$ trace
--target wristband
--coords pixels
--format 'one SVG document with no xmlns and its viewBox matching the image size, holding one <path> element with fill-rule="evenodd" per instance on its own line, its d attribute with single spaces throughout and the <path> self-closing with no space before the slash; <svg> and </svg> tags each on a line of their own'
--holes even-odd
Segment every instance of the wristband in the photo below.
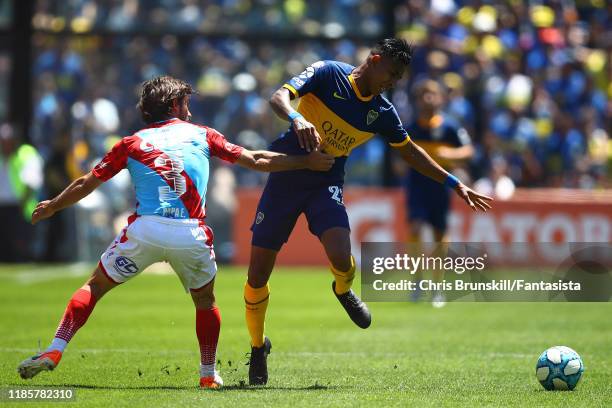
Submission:
<svg viewBox="0 0 612 408">
<path fill-rule="evenodd" d="M 455 176 L 452 174 L 450 172 L 444 182 L 444 185 L 454 189 L 456 186 L 460 184 L 460 180 Z"/>
<path fill-rule="evenodd" d="M 296 111 L 293 111 L 289 113 L 288 116 L 289 121 L 293 121 L 294 119 L 303 117 L 303 115 Z"/>
</svg>

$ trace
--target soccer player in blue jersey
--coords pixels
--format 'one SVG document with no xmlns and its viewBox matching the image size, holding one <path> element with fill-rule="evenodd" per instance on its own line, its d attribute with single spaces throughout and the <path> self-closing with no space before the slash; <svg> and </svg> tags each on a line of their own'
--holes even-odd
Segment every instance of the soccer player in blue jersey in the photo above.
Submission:
<svg viewBox="0 0 612 408">
<path fill-rule="evenodd" d="M 416 101 L 417 115 L 415 120 L 405 127 L 411 138 L 433 158 L 446 169 L 451 169 L 470 159 L 475 154 L 468 132 L 454 119 L 443 112 L 445 94 L 441 84 L 431 79 L 424 79 L 416 84 L 413 93 Z M 426 223 L 432 227 L 434 242 L 438 243 L 433 256 L 446 256 L 448 239 L 446 235 L 451 198 L 451 189 L 416 171 L 409 171 L 406 179 L 406 186 L 409 224 L 409 242 L 417 246 L 421 243 L 421 234 L 422 228 Z M 442 291 L 435 291 L 432 302 L 435 307 L 440 307 L 444 305 L 445 301 Z M 433 271 L 433 280 L 439 283 L 443 277 L 443 271 Z"/>
<path fill-rule="evenodd" d="M 214 129 L 190 123 L 189 100 L 192 89 L 186 82 L 167 76 L 162 76 L 143 83 L 139 106 L 144 120 L 148 126 L 118 142 L 92 171 L 76 180 L 55 198 L 40 202 L 32 214 L 34 224 L 79 201 L 124 168 L 128 170 L 134 184 L 137 202 L 135 212 L 128 220 L 128 224 L 103 254 L 97 267 L 83 286 L 74 293 L 68 304 L 52 342 L 44 352 L 22 362 L 17 369 L 22 378 L 32 378 L 40 372 L 54 369 L 59 363 L 65 348 L 75 334 L 86 322 L 96 304 L 107 292 L 137 275 L 154 262 L 167 261 L 178 275 L 186 291 L 190 293 L 196 309 L 196 332 L 200 347 L 200 387 L 205 388 L 218 388 L 224 383 L 215 369 L 217 344 L 220 328 L 220 315 L 215 303 L 213 288 L 217 269 L 213 247 L 213 232 L 205 223 L 205 198 L 209 175 L 209 161 L 212 156 L 252 169 L 269 172 L 285 170 L 306 169 L 317 171 L 329 170 L 334 161 L 332 156 L 317 152 L 304 157 L 266 151 L 250 151 L 226 141 L 225 137 Z"/>
<path fill-rule="evenodd" d="M 411 59 L 412 51 L 409 45 L 402 39 L 384 39 L 377 44 L 363 63 L 356 67 L 338 61 L 319 61 L 285 83 L 269 100 L 277 116 L 290 122 L 290 129 L 271 144 L 271 150 L 288 154 L 303 154 L 318 149 L 334 156 L 337 160 L 329 171 L 317 173 L 306 170 L 291 171 L 271 175 L 262 194 L 252 227 L 253 234 L 248 279 L 245 285 L 246 322 L 251 338 L 251 353 L 249 367 L 249 383 L 253 385 L 267 384 L 267 357 L 271 348 L 270 340 L 264 334 L 265 315 L 269 298 L 268 282 L 278 251 L 287 240 L 299 215 L 304 212 L 311 232 L 318 237 L 328 257 L 334 278 L 332 290 L 354 323 L 366 329 L 372 321 L 368 308 L 350 289 L 355 272 L 355 263 L 351 253 L 349 222 L 342 198 L 345 162 L 351 151 L 377 134 L 382 135 L 413 168 L 440 183 L 452 187 L 461 198 L 475 210 L 488 210 L 490 199 L 471 190 L 446 171 L 410 139 L 393 106 L 381 93 L 392 87 L 406 72 Z M 296 111 L 291 107 L 290 100 L 301 98 Z"/>
</svg>

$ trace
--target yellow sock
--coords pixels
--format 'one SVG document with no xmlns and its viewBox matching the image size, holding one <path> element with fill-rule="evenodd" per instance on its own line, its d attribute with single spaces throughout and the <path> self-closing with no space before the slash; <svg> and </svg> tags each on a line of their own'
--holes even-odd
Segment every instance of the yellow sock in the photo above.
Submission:
<svg viewBox="0 0 612 408">
<path fill-rule="evenodd" d="M 355 261 L 353 256 L 351 254 L 351 268 L 347 271 L 341 271 L 337 269 L 332 265 L 330 265 L 331 271 L 335 278 L 335 290 L 336 294 L 343 294 L 349 291 L 352 285 L 355 273 Z"/>
<path fill-rule="evenodd" d="M 244 289 L 244 297 L 246 309 L 246 321 L 249 333 L 251 337 L 251 344 L 255 347 L 261 347 L 264 343 L 264 338 L 265 316 L 269 300 L 269 287 L 267 284 L 263 287 L 259 288 L 253 288 L 246 282 Z"/>
</svg>

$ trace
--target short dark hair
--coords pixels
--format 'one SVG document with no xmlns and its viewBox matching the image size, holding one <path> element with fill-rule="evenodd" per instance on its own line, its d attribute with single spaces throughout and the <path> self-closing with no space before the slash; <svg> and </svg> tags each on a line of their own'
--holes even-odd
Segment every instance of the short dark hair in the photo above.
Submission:
<svg viewBox="0 0 612 408">
<path fill-rule="evenodd" d="M 167 118 L 172 107 L 173 100 L 182 98 L 193 93 L 192 87 L 184 81 L 168 76 L 160 76 L 142 83 L 140 99 L 137 106 L 141 112 L 142 118 L 147 124 L 163 120 Z"/>
<path fill-rule="evenodd" d="M 388 38 L 380 41 L 372 48 L 371 53 L 374 54 L 378 54 L 392 59 L 394 63 L 400 63 L 406 66 L 410 64 L 413 52 L 412 47 L 406 40 L 399 38 Z"/>
</svg>

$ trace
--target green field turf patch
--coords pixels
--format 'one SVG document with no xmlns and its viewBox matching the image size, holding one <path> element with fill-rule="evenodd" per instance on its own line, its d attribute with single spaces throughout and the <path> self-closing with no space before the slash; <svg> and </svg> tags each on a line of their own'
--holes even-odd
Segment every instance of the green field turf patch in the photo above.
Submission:
<svg viewBox="0 0 612 408">
<path fill-rule="evenodd" d="M 190 297 L 185 294 L 177 277 L 169 274 L 145 274 L 114 290 L 98 303 L 87 325 L 79 332 L 69 346 L 57 370 L 24 382 L 15 372 L 19 362 L 37 351 L 39 339 L 44 349 L 52 337 L 70 295 L 82 284 L 92 266 L 0 266 L 0 387 L 48 386 L 76 388 L 76 406 L 234 406 L 539 406 L 612 406 L 612 304 L 606 303 L 451 303 L 439 310 L 426 303 L 370 303 L 374 323 L 365 331 L 352 324 L 331 292 L 331 274 L 323 269 L 279 269 L 272 275 L 266 334 L 272 339 L 273 347 L 269 360 L 270 380 L 266 388 L 246 387 L 249 341 L 244 322 L 243 288 L 246 268 L 221 266 L 216 284 L 217 300 L 223 317 L 218 357 L 226 387 L 219 391 L 204 391 L 197 389 L 199 356 L 194 325 L 195 315 Z M 587 368 L 576 392 L 545 392 L 535 378 L 535 364 L 540 352 L 553 345 L 568 345 L 580 353 Z"/>
</svg>

